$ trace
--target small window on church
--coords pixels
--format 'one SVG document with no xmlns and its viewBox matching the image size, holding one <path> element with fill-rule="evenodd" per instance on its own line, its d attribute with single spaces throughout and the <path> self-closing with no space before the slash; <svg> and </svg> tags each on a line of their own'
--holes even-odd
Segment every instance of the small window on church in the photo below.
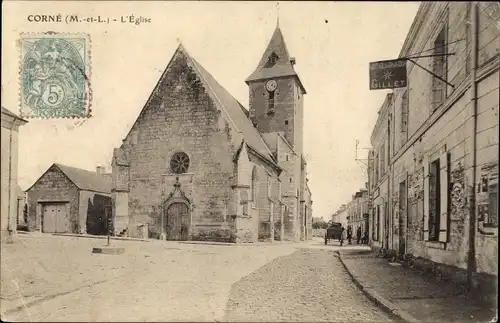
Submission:
<svg viewBox="0 0 500 323">
<path fill-rule="evenodd" d="M 274 52 L 268 57 L 268 61 L 266 65 L 264 66 L 267 68 L 274 66 L 278 60 L 279 59 L 278 55 Z"/>
<path fill-rule="evenodd" d="M 285 120 L 285 125 L 288 125 L 289 121 L 287 120 Z"/>
<path fill-rule="evenodd" d="M 268 105 L 268 113 L 274 113 L 275 106 L 274 93 L 275 92 L 269 92 Z"/>
<path fill-rule="evenodd" d="M 175 153 L 171 159 L 170 163 L 170 167 L 172 172 L 178 174 L 186 173 L 187 172 L 189 168 L 190 162 L 189 158 L 187 154 L 183 152 L 177 152 L 179 153 Z"/>
</svg>

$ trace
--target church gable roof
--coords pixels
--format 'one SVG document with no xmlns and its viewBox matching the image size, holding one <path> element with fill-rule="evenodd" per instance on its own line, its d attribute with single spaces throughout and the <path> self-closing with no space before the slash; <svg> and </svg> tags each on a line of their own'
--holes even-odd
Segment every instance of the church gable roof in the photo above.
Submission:
<svg viewBox="0 0 500 323">
<path fill-rule="evenodd" d="M 234 98 L 226 89 L 219 84 L 207 70 L 193 58 L 191 56 L 187 55 L 192 61 L 198 70 L 200 76 L 208 88 L 207 90 L 212 91 L 215 97 L 216 104 L 225 110 L 236 126 L 241 132 L 246 143 L 252 148 L 267 158 L 274 162 L 272 158 L 272 153 L 257 130 L 248 118 L 245 112 L 246 110 L 241 103 Z"/>
<path fill-rule="evenodd" d="M 256 69 L 246 80 L 247 83 L 263 79 L 278 77 L 295 76 L 297 79 L 304 93 L 306 92 L 290 60 L 291 58 L 288 51 L 281 29 L 277 26 L 265 51 Z"/>
<path fill-rule="evenodd" d="M 209 72 L 189 54 L 181 43 L 178 47 L 152 93 L 155 93 L 167 74 L 172 63 L 178 55 L 184 55 L 186 59 L 187 64 L 191 66 L 196 74 L 199 78 L 215 105 L 227 116 L 237 132 L 241 133 L 246 144 L 261 155 L 271 163 L 276 164 L 271 152 L 257 130 L 248 118 L 248 112 L 244 106 L 239 102 L 222 86 L 221 86 Z M 149 98 L 143 110 L 148 106 L 150 99 Z"/>
</svg>

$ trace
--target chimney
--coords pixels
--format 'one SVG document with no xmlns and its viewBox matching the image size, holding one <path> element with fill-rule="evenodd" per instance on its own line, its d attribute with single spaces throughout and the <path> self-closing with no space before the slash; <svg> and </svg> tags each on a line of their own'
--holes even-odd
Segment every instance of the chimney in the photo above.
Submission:
<svg viewBox="0 0 500 323">
<path fill-rule="evenodd" d="M 104 175 L 105 171 L 105 168 L 102 166 L 98 166 L 97 165 L 96 170 L 97 175 Z"/>
<path fill-rule="evenodd" d="M 292 66 L 296 64 L 296 60 L 295 57 L 291 57 L 290 59 L 290 63 Z"/>
</svg>

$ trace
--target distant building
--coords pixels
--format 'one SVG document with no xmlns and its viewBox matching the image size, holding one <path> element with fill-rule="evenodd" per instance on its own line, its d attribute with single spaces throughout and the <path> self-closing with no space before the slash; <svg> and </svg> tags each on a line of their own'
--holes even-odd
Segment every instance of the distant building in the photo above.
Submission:
<svg viewBox="0 0 500 323">
<path fill-rule="evenodd" d="M 1 201 L 0 238 L 3 241 L 10 233 L 14 233 L 17 228 L 16 222 L 18 217 L 18 199 L 19 195 L 18 176 L 18 135 L 19 127 L 28 122 L 2 106 L 1 109 Z"/>
<path fill-rule="evenodd" d="M 338 211 L 335 212 L 332 217 L 332 222 L 334 222 L 341 223 L 344 228 L 347 228 L 348 222 L 349 203 L 347 204 L 342 204 Z"/>
<path fill-rule="evenodd" d="M 388 126 L 389 124 L 389 116 L 393 100 L 393 93 L 388 93 L 378 113 L 378 118 L 371 135 L 371 141 L 372 149 L 369 154 L 370 165 L 369 178 L 369 182 L 371 197 L 371 217 L 370 222 L 371 231 L 369 237 L 373 247 L 388 249 L 390 239 L 389 222 L 390 218 L 389 213 L 389 209 L 391 202 L 391 197 L 389 191 L 389 165 L 390 161 L 388 157 L 391 149 Z"/>
<path fill-rule="evenodd" d="M 111 175 L 105 173 L 103 167 L 97 167 L 96 172 L 76 168 L 59 164 L 54 164 L 27 190 L 28 212 L 28 227 L 30 231 L 38 230 L 47 233 L 84 233 L 100 235 L 107 233 L 108 225 L 108 218 L 111 214 Z"/>
<path fill-rule="evenodd" d="M 362 233 L 369 232 L 368 205 L 369 200 L 368 195 L 368 190 L 362 189 L 354 194 L 352 199 L 349 204 L 348 213 L 348 224 L 352 229 L 354 234 L 358 228 L 361 228 Z"/>
<path fill-rule="evenodd" d="M 489 2 L 422 2 L 400 53 L 401 58 L 425 52 L 422 57 L 413 59 L 417 64 L 429 68 L 432 74 L 409 61 L 407 71 L 409 87 L 396 89 L 386 97 L 371 136 L 372 151 L 369 165 L 370 191 L 372 206 L 370 221 L 373 231 L 372 246 L 376 249 L 383 248 L 392 250 L 401 255 L 411 254 L 437 266 L 441 270 L 457 277 L 480 277 L 495 287 L 498 276 L 498 198 L 500 50 L 498 23 L 500 16 L 499 6 Z"/>
</svg>

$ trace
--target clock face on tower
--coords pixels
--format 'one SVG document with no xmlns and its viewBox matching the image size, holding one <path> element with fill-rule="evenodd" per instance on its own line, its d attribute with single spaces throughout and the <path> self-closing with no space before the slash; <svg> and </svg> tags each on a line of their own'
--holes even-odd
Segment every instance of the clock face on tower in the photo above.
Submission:
<svg viewBox="0 0 500 323">
<path fill-rule="evenodd" d="M 272 92 L 276 90 L 277 86 L 277 81 L 273 79 L 268 81 L 267 81 L 265 86 L 267 90 L 267 91 Z"/>
</svg>

